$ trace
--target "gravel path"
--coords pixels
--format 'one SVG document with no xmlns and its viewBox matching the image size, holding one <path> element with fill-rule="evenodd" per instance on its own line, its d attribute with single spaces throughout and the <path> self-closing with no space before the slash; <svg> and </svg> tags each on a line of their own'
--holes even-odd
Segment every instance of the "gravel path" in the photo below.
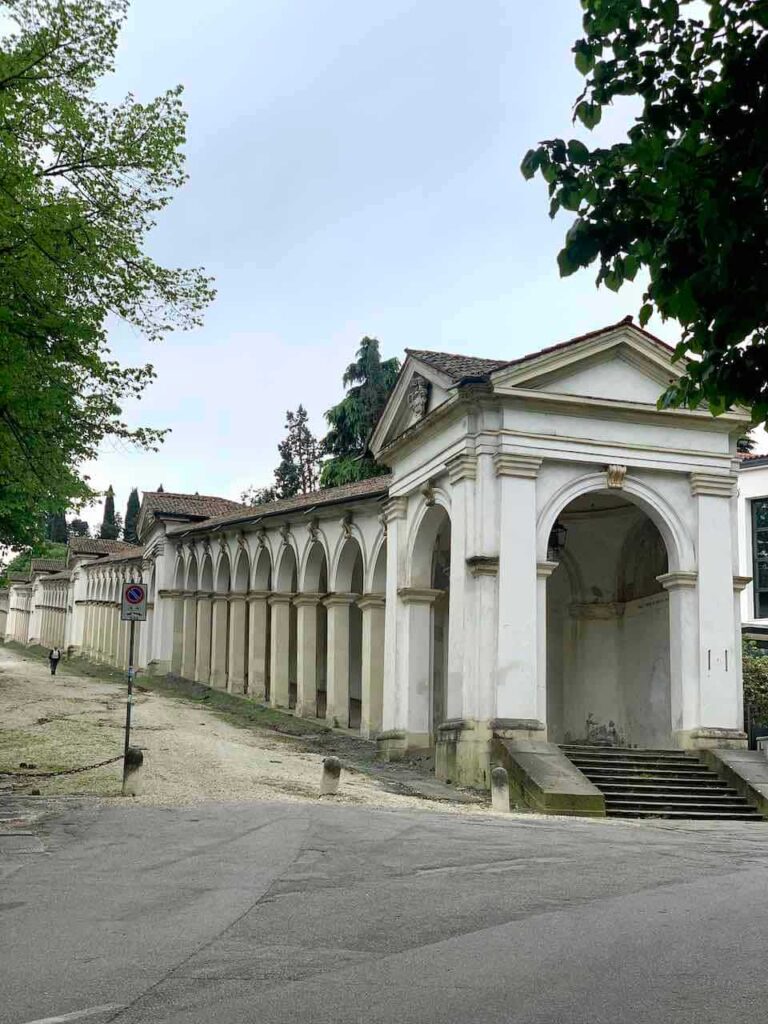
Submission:
<svg viewBox="0 0 768 1024">
<path fill-rule="evenodd" d="M 146 766 L 143 793 L 134 800 L 141 804 L 178 805 L 209 801 L 317 799 L 323 754 L 297 749 L 297 742 L 265 729 L 242 729 L 228 723 L 201 705 L 148 692 L 138 692 L 134 703 L 132 743 L 143 748 Z M 92 764 L 122 753 L 126 692 L 120 686 L 67 671 L 52 678 L 46 664 L 0 645 L 0 772 L 31 772 L 54 771 Z M 119 799 L 122 766 L 120 762 L 105 767 L 50 779 L 16 776 L 15 785 L 20 792 L 39 790 L 40 795 L 88 795 Z M 347 803 L 397 807 L 425 807 L 459 813 L 488 813 L 484 806 L 441 804 L 386 791 L 382 783 L 367 775 L 344 771 L 338 800 Z M 21 762 L 35 768 L 20 769 Z"/>
</svg>

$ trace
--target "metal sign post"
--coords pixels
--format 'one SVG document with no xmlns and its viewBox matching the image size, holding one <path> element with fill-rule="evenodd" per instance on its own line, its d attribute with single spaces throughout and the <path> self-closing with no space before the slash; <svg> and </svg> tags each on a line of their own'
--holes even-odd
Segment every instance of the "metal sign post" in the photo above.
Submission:
<svg viewBox="0 0 768 1024">
<path fill-rule="evenodd" d="M 128 583 L 123 586 L 121 613 L 121 620 L 129 622 L 128 686 L 126 714 L 122 792 L 125 796 L 130 736 L 134 672 L 134 653 L 135 627 L 136 621 L 146 621 L 146 587 L 140 583 Z"/>
</svg>

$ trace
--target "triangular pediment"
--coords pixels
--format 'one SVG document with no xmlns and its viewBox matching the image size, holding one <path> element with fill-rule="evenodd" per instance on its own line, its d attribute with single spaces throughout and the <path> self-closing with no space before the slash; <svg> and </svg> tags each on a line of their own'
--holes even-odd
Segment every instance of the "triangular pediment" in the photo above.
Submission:
<svg viewBox="0 0 768 1024">
<path fill-rule="evenodd" d="M 494 390 L 524 389 L 569 396 L 638 404 L 655 405 L 661 394 L 684 370 L 671 362 L 671 351 L 632 325 L 621 325 L 602 334 L 546 351 L 510 365 L 493 375 Z"/>
<path fill-rule="evenodd" d="M 451 395 L 450 389 L 454 382 L 450 376 L 408 354 L 394 389 L 370 441 L 371 451 L 376 455 L 392 441 L 420 422 L 429 413 L 448 400 Z"/>
</svg>

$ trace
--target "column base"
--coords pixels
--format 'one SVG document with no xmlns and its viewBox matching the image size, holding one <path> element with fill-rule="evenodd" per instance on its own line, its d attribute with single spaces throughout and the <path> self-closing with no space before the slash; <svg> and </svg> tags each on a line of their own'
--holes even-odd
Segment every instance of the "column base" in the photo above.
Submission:
<svg viewBox="0 0 768 1024">
<path fill-rule="evenodd" d="M 538 720 L 498 719 L 487 721 L 457 719 L 447 721 L 439 726 L 435 751 L 435 776 L 444 781 L 474 788 L 489 789 L 493 744 L 495 739 L 546 741 L 546 727 Z"/>
<path fill-rule="evenodd" d="M 403 759 L 406 755 L 408 747 L 408 740 L 406 731 L 392 730 L 380 734 L 377 738 L 377 751 L 380 758 L 385 761 L 395 761 Z"/>
<path fill-rule="evenodd" d="M 678 731 L 674 733 L 674 740 L 677 747 L 684 749 L 696 750 L 701 749 L 747 749 L 748 741 L 746 733 L 739 729 L 717 728 L 695 728 L 697 729 Z"/>
</svg>

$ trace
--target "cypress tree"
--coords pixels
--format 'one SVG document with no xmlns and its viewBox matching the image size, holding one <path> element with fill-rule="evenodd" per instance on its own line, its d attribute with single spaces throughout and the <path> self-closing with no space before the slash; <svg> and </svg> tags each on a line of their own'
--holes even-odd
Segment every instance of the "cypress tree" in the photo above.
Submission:
<svg viewBox="0 0 768 1024">
<path fill-rule="evenodd" d="M 134 544 L 138 544 L 139 540 L 136 528 L 140 509 L 140 504 L 137 487 L 131 490 L 127 504 L 124 525 L 124 532 L 123 537 L 125 541 Z"/>
<path fill-rule="evenodd" d="M 115 514 L 114 499 L 114 492 L 111 484 L 106 493 L 103 518 L 99 535 L 99 539 L 117 539 L 119 535 L 119 525 Z"/>
</svg>

